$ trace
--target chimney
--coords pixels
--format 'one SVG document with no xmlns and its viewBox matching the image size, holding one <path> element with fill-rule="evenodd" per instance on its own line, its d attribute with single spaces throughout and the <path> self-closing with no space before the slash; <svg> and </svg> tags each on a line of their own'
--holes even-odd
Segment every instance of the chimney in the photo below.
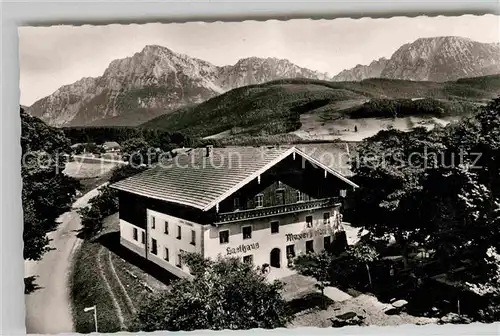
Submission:
<svg viewBox="0 0 500 336">
<path fill-rule="evenodd" d="M 213 145 L 207 145 L 206 148 L 206 157 L 210 157 L 211 153 L 213 149 Z"/>
</svg>

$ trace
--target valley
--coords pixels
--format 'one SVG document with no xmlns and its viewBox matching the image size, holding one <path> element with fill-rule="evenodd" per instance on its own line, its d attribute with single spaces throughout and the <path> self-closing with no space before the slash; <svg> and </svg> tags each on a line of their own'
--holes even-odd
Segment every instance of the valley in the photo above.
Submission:
<svg viewBox="0 0 500 336">
<path fill-rule="evenodd" d="M 245 137 L 251 143 L 255 137 L 269 138 L 269 142 L 331 141 L 339 139 L 347 141 L 358 141 L 383 129 L 392 128 L 407 130 L 417 126 L 429 128 L 446 124 L 461 117 L 468 115 L 487 100 L 495 97 L 500 91 L 500 75 L 456 80 L 444 83 L 407 81 L 382 79 L 369 79 L 358 82 L 331 82 L 301 79 L 280 80 L 236 89 L 196 105 L 183 108 L 144 123 L 142 127 L 182 133 L 192 137 L 200 137 L 230 144 L 246 144 Z M 281 136 L 281 141 L 275 136 Z"/>
</svg>

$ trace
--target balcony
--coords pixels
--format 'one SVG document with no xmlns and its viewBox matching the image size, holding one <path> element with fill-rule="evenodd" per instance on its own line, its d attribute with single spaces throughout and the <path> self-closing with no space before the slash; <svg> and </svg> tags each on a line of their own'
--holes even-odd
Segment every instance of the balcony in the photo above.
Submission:
<svg viewBox="0 0 500 336">
<path fill-rule="evenodd" d="M 333 197 L 331 198 L 327 198 L 315 200 L 268 207 L 262 207 L 251 209 L 217 214 L 217 218 L 214 224 L 234 222 L 266 217 L 312 210 L 331 207 L 341 203 L 340 197 Z"/>
</svg>

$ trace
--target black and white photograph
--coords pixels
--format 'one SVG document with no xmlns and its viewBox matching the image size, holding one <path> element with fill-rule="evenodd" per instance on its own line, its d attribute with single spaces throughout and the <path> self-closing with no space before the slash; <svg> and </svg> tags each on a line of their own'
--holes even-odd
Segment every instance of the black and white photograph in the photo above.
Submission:
<svg viewBox="0 0 500 336">
<path fill-rule="evenodd" d="M 257 21 L 29 26 L 19 27 L 21 149 L 25 320 L 27 334 L 276 329 L 465 324 L 500 322 L 500 15 L 481 15 L 275 20 Z"/>
</svg>

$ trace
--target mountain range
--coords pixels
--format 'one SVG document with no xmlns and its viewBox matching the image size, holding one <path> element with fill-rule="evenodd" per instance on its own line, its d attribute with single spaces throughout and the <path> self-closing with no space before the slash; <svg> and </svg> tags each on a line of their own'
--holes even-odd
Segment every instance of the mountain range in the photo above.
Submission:
<svg viewBox="0 0 500 336">
<path fill-rule="evenodd" d="M 63 86 L 49 96 L 35 102 L 28 111 L 48 123 L 57 126 L 80 125 L 104 125 L 137 124 L 185 105 L 196 104 L 237 87 L 265 82 L 283 78 L 303 78 L 326 79 L 327 75 L 298 66 L 285 59 L 251 57 L 239 60 L 235 65 L 219 67 L 203 60 L 176 53 L 165 47 L 154 45 L 148 45 L 141 51 L 130 57 L 112 61 L 101 77 L 84 78 L 72 84 Z"/>
<path fill-rule="evenodd" d="M 301 67 L 285 59 L 251 57 L 239 60 L 236 64 L 219 67 L 203 60 L 177 53 L 165 47 L 154 45 L 148 45 L 141 51 L 129 57 L 112 61 L 102 76 L 83 78 L 72 84 L 63 86 L 50 95 L 37 101 L 27 111 L 54 126 L 135 126 L 162 115 L 166 115 L 184 107 L 194 106 L 228 91 L 245 86 L 260 84 L 275 80 L 300 78 L 316 80 L 337 81 L 357 81 L 376 77 L 417 81 L 445 82 L 465 77 L 474 77 L 500 73 L 500 44 L 481 43 L 466 38 L 456 37 L 421 38 L 402 46 L 389 59 L 381 58 L 366 66 L 360 65 L 331 77 L 327 74 Z"/>
<path fill-rule="evenodd" d="M 420 38 L 411 43 L 404 44 L 389 59 L 381 58 L 368 65 L 358 65 L 351 69 L 342 71 L 331 79 L 335 81 L 358 81 L 368 78 L 377 78 L 400 79 L 416 81 L 432 81 L 437 82 L 452 81 L 461 78 L 482 76 L 500 73 L 500 43 L 481 43 L 467 38 L 451 36 L 446 37 Z"/>
</svg>

